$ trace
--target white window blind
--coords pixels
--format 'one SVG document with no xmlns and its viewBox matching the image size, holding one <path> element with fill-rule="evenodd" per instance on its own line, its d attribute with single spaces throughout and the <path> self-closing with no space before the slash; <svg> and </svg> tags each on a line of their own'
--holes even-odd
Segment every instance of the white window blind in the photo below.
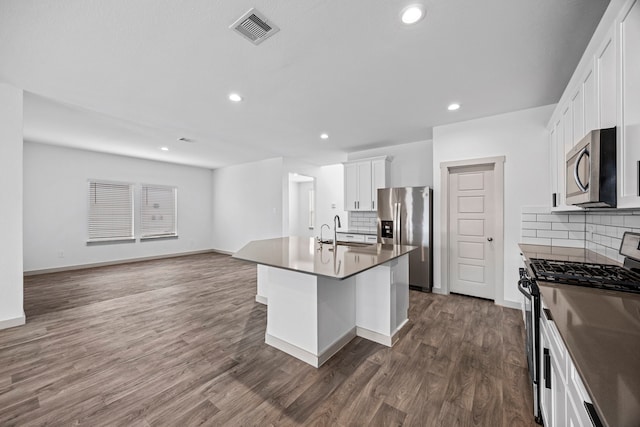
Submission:
<svg viewBox="0 0 640 427">
<path fill-rule="evenodd" d="M 133 184 L 95 181 L 89 181 L 89 218 L 88 223 L 89 241 L 117 240 L 134 239 L 133 218 Z"/>
<path fill-rule="evenodd" d="M 141 205 L 140 209 L 141 221 L 141 238 L 147 238 L 173 236 L 177 236 L 177 188 L 168 186 L 150 185 L 143 184 L 141 188 Z"/>
</svg>

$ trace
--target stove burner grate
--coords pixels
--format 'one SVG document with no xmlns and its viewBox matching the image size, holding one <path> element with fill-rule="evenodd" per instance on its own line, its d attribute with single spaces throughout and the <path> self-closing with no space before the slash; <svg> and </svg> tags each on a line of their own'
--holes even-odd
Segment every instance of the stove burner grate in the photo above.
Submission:
<svg viewBox="0 0 640 427">
<path fill-rule="evenodd" d="M 640 274 L 621 266 L 549 260 L 532 258 L 530 261 L 532 269 L 535 275 L 536 279 L 543 281 L 621 291 L 640 293 Z"/>
</svg>

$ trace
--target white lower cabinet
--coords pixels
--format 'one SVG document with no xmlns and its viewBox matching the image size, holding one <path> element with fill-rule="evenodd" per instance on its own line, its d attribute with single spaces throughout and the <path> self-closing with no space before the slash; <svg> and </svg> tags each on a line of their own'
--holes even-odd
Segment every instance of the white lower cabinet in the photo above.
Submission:
<svg viewBox="0 0 640 427">
<path fill-rule="evenodd" d="M 359 243 L 376 244 L 377 242 L 377 235 L 360 234 L 337 232 L 337 240 L 343 242 L 352 242 Z"/>
<path fill-rule="evenodd" d="M 365 235 L 361 234 L 339 233 L 337 233 L 337 240 L 340 241 L 345 242 L 349 242 L 364 243 L 365 241 Z"/>
<path fill-rule="evenodd" d="M 541 382 L 540 386 L 541 396 L 540 406 L 545 427 L 591 427 L 592 424 L 584 404 L 591 401 L 585 389 L 571 358 L 543 301 L 542 306 L 540 324 L 540 338 Z"/>
</svg>

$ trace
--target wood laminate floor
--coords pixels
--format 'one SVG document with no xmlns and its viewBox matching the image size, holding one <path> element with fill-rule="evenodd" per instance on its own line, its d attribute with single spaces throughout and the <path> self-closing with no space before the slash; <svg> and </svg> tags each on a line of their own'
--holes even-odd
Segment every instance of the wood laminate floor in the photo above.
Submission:
<svg viewBox="0 0 640 427">
<path fill-rule="evenodd" d="M 534 426 L 525 357 L 523 324 L 520 312 L 474 298 L 410 292 L 410 321 L 400 341 L 392 349 L 357 337 L 318 370 L 265 344 L 266 308 L 255 302 L 256 266 L 217 253 L 189 256 L 36 276 L 25 277 L 25 306 L 27 325 L 0 331 L 0 425 L 99 425 L 130 426 L 255 425 L 506 426 Z"/>
</svg>

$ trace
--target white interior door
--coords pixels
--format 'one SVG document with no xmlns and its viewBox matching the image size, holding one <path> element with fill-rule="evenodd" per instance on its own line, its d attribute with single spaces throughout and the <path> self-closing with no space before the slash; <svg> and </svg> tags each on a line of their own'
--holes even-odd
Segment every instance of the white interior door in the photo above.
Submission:
<svg viewBox="0 0 640 427">
<path fill-rule="evenodd" d="M 494 164 L 487 165 L 468 166 L 452 169 L 449 176 L 449 225 L 449 263 L 450 291 L 458 293 L 495 300 L 495 255 L 493 239 L 495 224 L 495 202 Z"/>
</svg>

